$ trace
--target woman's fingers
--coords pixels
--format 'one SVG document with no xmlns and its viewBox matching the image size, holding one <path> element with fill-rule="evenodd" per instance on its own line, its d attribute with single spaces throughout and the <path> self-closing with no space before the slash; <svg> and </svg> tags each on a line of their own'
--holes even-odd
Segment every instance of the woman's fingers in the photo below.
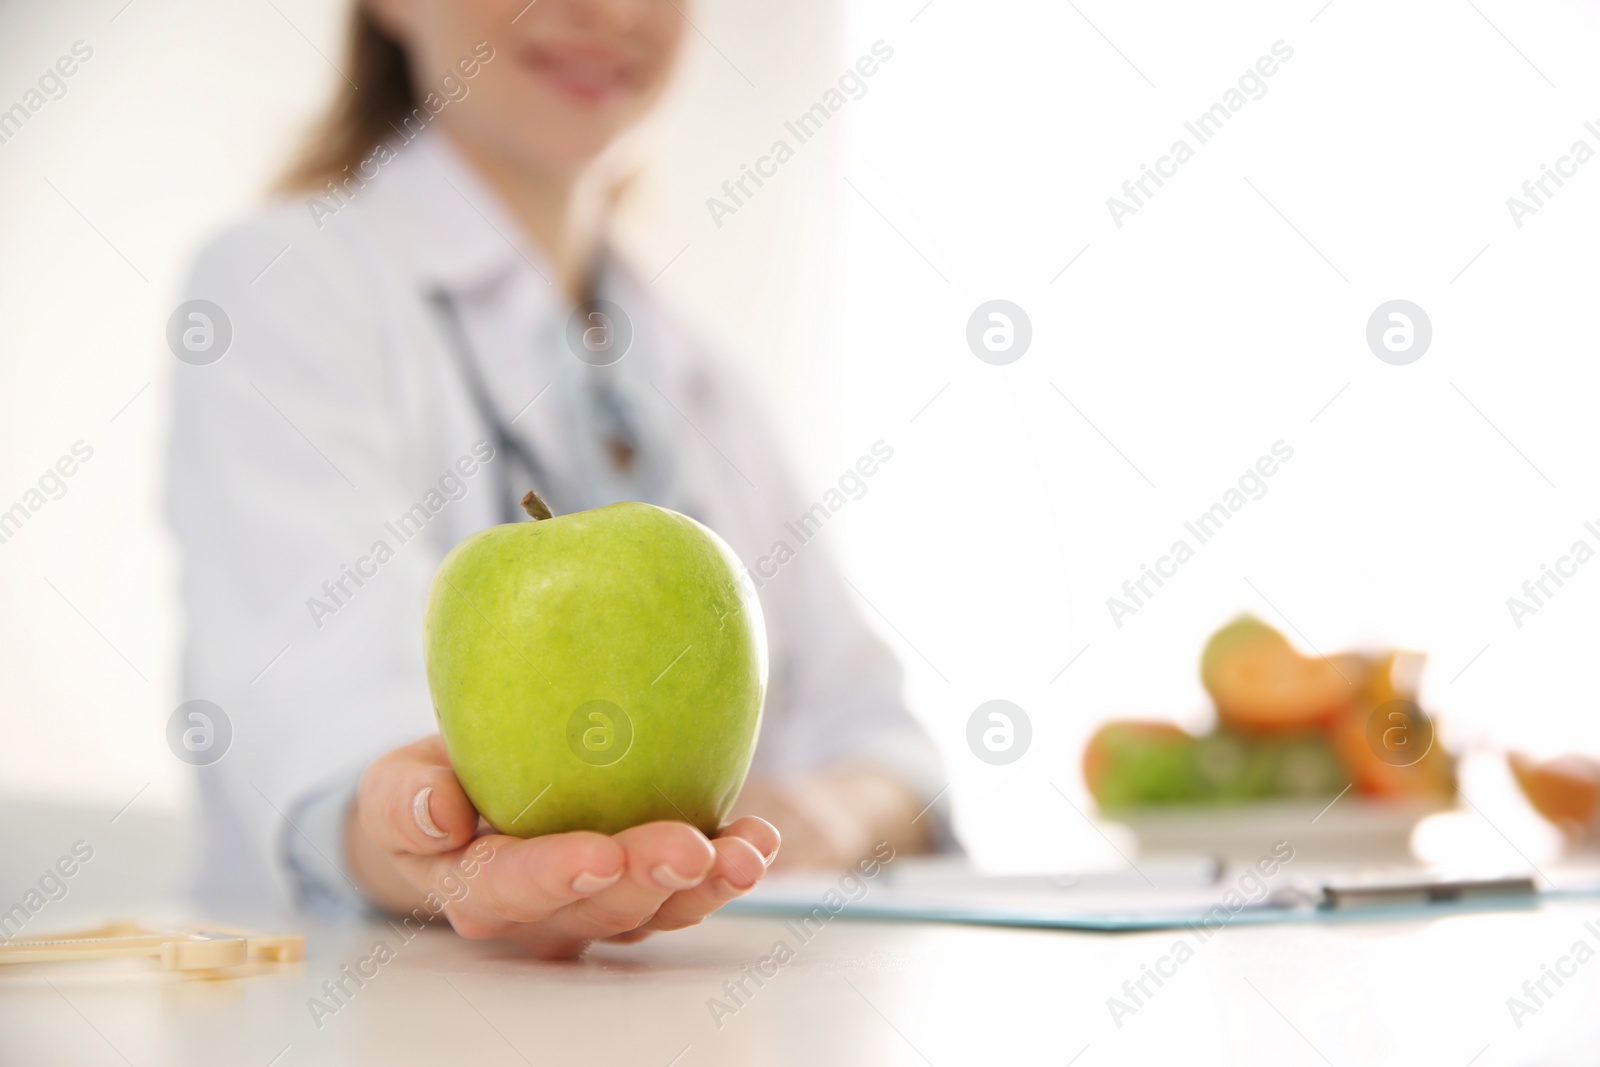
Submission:
<svg viewBox="0 0 1600 1067">
<path fill-rule="evenodd" d="M 796 788 L 761 782 L 751 782 L 746 785 L 735 807 L 736 811 L 747 813 L 746 818 L 758 815 L 779 829 L 784 845 L 781 862 L 786 866 L 816 866 L 837 865 L 840 861 L 835 844 L 831 841 L 824 825 L 824 818 L 813 806 L 802 803 L 801 793 Z"/>
<path fill-rule="evenodd" d="M 560 954 L 579 951 L 589 941 L 640 931 L 674 929 L 696 923 L 758 882 L 779 843 L 779 833 L 762 818 L 746 817 L 724 828 L 715 842 L 709 842 L 693 828 L 682 823 L 660 822 L 630 829 L 610 838 L 588 834 L 567 834 L 524 841 L 499 836 L 479 840 L 501 842 L 507 854 L 485 892 L 463 907 L 479 918 L 541 925 L 542 930 L 523 932 L 542 952 L 557 944 L 565 947 Z M 616 852 L 612 866 L 598 842 L 608 843 Z"/>
<path fill-rule="evenodd" d="M 441 739 L 435 736 L 395 750 L 370 764 L 359 785 L 358 805 L 362 826 L 377 845 L 391 852 L 430 855 L 455 851 L 472 840 L 478 821 L 477 813 L 449 766 Z"/>
<path fill-rule="evenodd" d="M 753 888 L 765 872 L 766 866 L 758 847 L 743 837 L 725 834 L 711 842 L 718 856 L 706 879 L 694 888 L 676 893 L 661 905 L 640 931 L 670 931 L 697 924 L 724 904 Z"/>
<path fill-rule="evenodd" d="M 626 872 L 613 886 L 576 903 L 548 919 L 548 936 L 564 944 L 577 945 L 581 951 L 581 944 L 634 930 L 647 923 L 673 894 L 700 886 L 718 861 L 718 852 L 698 830 L 682 822 L 655 822 L 627 829 L 610 838 L 626 853 Z"/>
<path fill-rule="evenodd" d="M 770 822 L 745 816 L 720 830 L 715 843 L 687 823 L 660 822 L 634 827 L 612 836 L 585 832 L 548 835 L 525 840 L 495 833 L 476 838 L 480 818 L 453 773 L 442 741 L 437 735 L 393 751 L 370 765 L 359 786 L 358 818 L 365 835 L 387 853 L 407 883 L 438 898 L 455 929 L 468 938 L 507 937 L 543 957 L 577 955 L 592 941 L 610 938 L 636 940 L 652 931 L 690 926 L 754 885 L 777 853 L 781 837 Z"/>
<path fill-rule="evenodd" d="M 723 827 L 716 836 L 720 839 L 727 837 L 738 837 L 748 842 L 759 853 L 764 866 L 770 866 L 776 857 L 782 842 L 781 834 L 774 825 L 765 819 L 757 816 L 744 816 Z"/>
<path fill-rule="evenodd" d="M 486 835 L 461 852 L 444 856 L 396 856 L 397 861 L 417 886 L 434 888 L 448 901 L 451 920 L 466 936 L 481 936 L 472 931 L 496 924 L 541 922 L 572 904 L 605 892 L 624 877 L 627 863 L 624 851 L 613 839 L 599 833 L 577 832 L 549 835 L 525 840 L 504 835 Z M 469 874 L 463 870 L 462 857 L 482 856 L 487 849 L 493 852 Z"/>
</svg>

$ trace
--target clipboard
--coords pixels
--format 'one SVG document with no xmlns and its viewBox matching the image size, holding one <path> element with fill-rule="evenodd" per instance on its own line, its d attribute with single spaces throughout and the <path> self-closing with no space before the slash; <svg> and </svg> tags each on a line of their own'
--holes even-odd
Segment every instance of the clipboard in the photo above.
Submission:
<svg viewBox="0 0 1600 1067">
<path fill-rule="evenodd" d="M 1345 870 L 1309 871 L 1272 879 L 1246 879 L 1249 869 L 1212 861 L 1190 861 L 1187 875 L 1174 871 L 1092 872 L 1084 875 L 925 877 L 908 869 L 875 879 L 773 874 L 752 892 L 723 906 L 726 913 L 791 919 L 812 925 L 836 918 L 930 922 L 1106 932 L 1129 932 L 1279 923 L 1417 920 L 1455 913 L 1535 909 L 1547 898 L 1600 896 L 1600 872 L 1589 872 L 1581 881 L 1558 890 L 1543 887 L 1533 873 L 1449 874 L 1420 869 L 1371 871 Z"/>
</svg>

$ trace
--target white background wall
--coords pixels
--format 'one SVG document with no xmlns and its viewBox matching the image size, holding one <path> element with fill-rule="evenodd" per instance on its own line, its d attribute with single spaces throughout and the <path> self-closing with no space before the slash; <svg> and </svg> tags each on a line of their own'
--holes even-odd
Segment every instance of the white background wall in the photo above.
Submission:
<svg viewBox="0 0 1600 1067">
<path fill-rule="evenodd" d="M 1523 5 L 1483 2 L 1179 5 L 910 2 L 749 6 L 717 0 L 693 8 L 698 34 L 660 158 L 624 238 L 645 271 L 672 264 L 657 283 L 709 339 L 756 378 L 814 495 L 879 437 L 897 454 L 826 534 L 906 659 L 918 707 L 948 752 L 964 827 L 981 858 L 1009 864 L 1068 863 L 1108 847 L 1051 790 L 1079 798 L 1078 749 L 1099 719 L 1135 714 L 1207 725 L 1195 664 L 1206 633 L 1241 609 L 1290 627 L 1321 651 L 1382 641 L 1430 651 L 1425 697 L 1456 747 L 1600 750 L 1593 657 L 1600 563 L 1590 564 L 1519 630 L 1505 602 L 1597 521 L 1593 238 L 1600 215 L 1600 160 L 1590 163 L 1519 229 L 1504 202 L 1600 122 L 1599 12 L 1578 0 Z M 80 437 L 96 456 L 0 556 L 0 786 L 10 794 L 120 804 L 149 781 L 142 803 L 181 810 L 188 788 L 160 733 L 176 698 L 175 559 L 157 507 L 168 365 L 160 334 L 196 242 L 247 207 L 335 76 L 315 49 L 337 56 L 335 4 L 302 0 L 212 5 L 154 0 L 109 4 L 12 6 L 0 13 L 0 108 L 80 38 L 96 56 L 0 155 L 0 503 L 9 504 Z M 880 38 L 895 50 L 866 92 L 720 229 L 703 203 Z M 1104 604 L 1280 438 L 1295 458 L 1148 606 L 1116 628 Z M 1115 227 L 1105 203 L 1281 39 L 1295 55 L 1145 207 Z M 1017 701 L 1034 720 L 1034 748 L 1012 767 L 988 768 L 965 751 L 966 716 L 994 696 Z M 1033 320 L 1033 348 L 1007 368 L 979 363 L 963 340 L 968 314 L 995 296 L 1019 303 Z M 1418 302 L 1433 320 L 1432 349 L 1410 367 L 1379 363 L 1363 340 L 1368 314 L 1393 297 Z M 1551 844 L 1487 757 L 1469 768 L 1467 791 L 1526 849 Z"/>
<path fill-rule="evenodd" d="M 1600 564 L 1591 564 L 1545 609 L 1515 628 L 1504 601 L 1568 547 L 1600 513 L 1595 481 L 1594 236 L 1600 211 L 1600 161 L 1592 162 L 1519 230 L 1504 202 L 1580 137 L 1600 151 L 1593 52 L 1600 14 L 1588 4 L 1159 4 L 1156 13 L 1106 4 L 933 5 L 861 5 L 852 39 L 892 38 L 897 58 L 857 108 L 847 174 L 866 196 L 847 199 L 845 438 L 894 437 L 905 459 L 849 517 L 851 554 L 866 592 L 949 681 L 911 654 L 924 707 L 949 740 L 979 701 L 1006 696 L 1034 713 L 1036 750 L 1008 769 L 959 759 L 969 814 L 993 833 L 1043 812 L 1047 850 L 1099 844 L 1049 790 L 1051 779 L 1073 792 L 1081 743 L 1105 716 L 1175 717 L 1198 728 L 1209 722 L 1195 667 L 1205 635 L 1239 609 L 1291 626 L 1322 651 L 1383 641 L 1431 653 L 1424 693 L 1454 745 L 1600 750 L 1594 657 Z M 1280 438 L 1296 457 L 1146 608 L 1116 628 L 1104 603 Z M 1280 39 L 1295 52 L 1252 100 L 1119 230 L 1105 205 Z M 1018 302 L 1033 318 L 1033 350 L 1007 368 L 983 365 L 962 344 L 966 315 L 994 296 Z M 1363 342 L 1368 314 L 1393 297 L 1421 304 L 1435 326 L 1431 351 L 1410 367 L 1381 364 Z M 1467 789 L 1526 850 L 1550 847 L 1493 762 L 1469 766 Z M 1497 833 L 1468 826 L 1475 846 L 1504 850 Z"/>
</svg>

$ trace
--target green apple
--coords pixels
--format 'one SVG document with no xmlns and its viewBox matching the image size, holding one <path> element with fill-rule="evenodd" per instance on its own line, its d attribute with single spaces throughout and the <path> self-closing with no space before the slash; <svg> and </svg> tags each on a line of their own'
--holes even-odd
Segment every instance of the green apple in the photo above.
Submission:
<svg viewBox="0 0 1600 1067">
<path fill-rule="evenodd" d="M 643 503 L 622 503 L 554 518 L 533 493 L 523 503 L 537 520 L 491 527 L 461 540 L 442 562 L 430 589 L 425 618 L 425 659 L 434 710 L 457 777 L 479 812 L 499 831 L 524 837 L 580 829 L 611 833 L 652 820 L 683 820 L 709 833 L 721 826 L 741 788 L 756 744 L 767 679 L 766 635 L 759 600 L 736 555 L 714 532 L 687 516 Z"/>
</svg>

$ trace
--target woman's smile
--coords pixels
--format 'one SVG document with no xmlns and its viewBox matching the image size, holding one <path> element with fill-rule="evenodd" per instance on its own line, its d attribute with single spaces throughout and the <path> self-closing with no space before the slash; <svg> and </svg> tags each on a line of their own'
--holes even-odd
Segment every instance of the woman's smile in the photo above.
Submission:
<svg viewBox="0 0 1600 1067">
<path fill-rule="evenodd" d="M 581 104 L 601 104 L 642 89 L 641 64 L 626 51 L 604 42 L 590 39 L 532 41 L 521 46 L 514 52 L 518 65 L 561 94 Z"/>
</svg>

